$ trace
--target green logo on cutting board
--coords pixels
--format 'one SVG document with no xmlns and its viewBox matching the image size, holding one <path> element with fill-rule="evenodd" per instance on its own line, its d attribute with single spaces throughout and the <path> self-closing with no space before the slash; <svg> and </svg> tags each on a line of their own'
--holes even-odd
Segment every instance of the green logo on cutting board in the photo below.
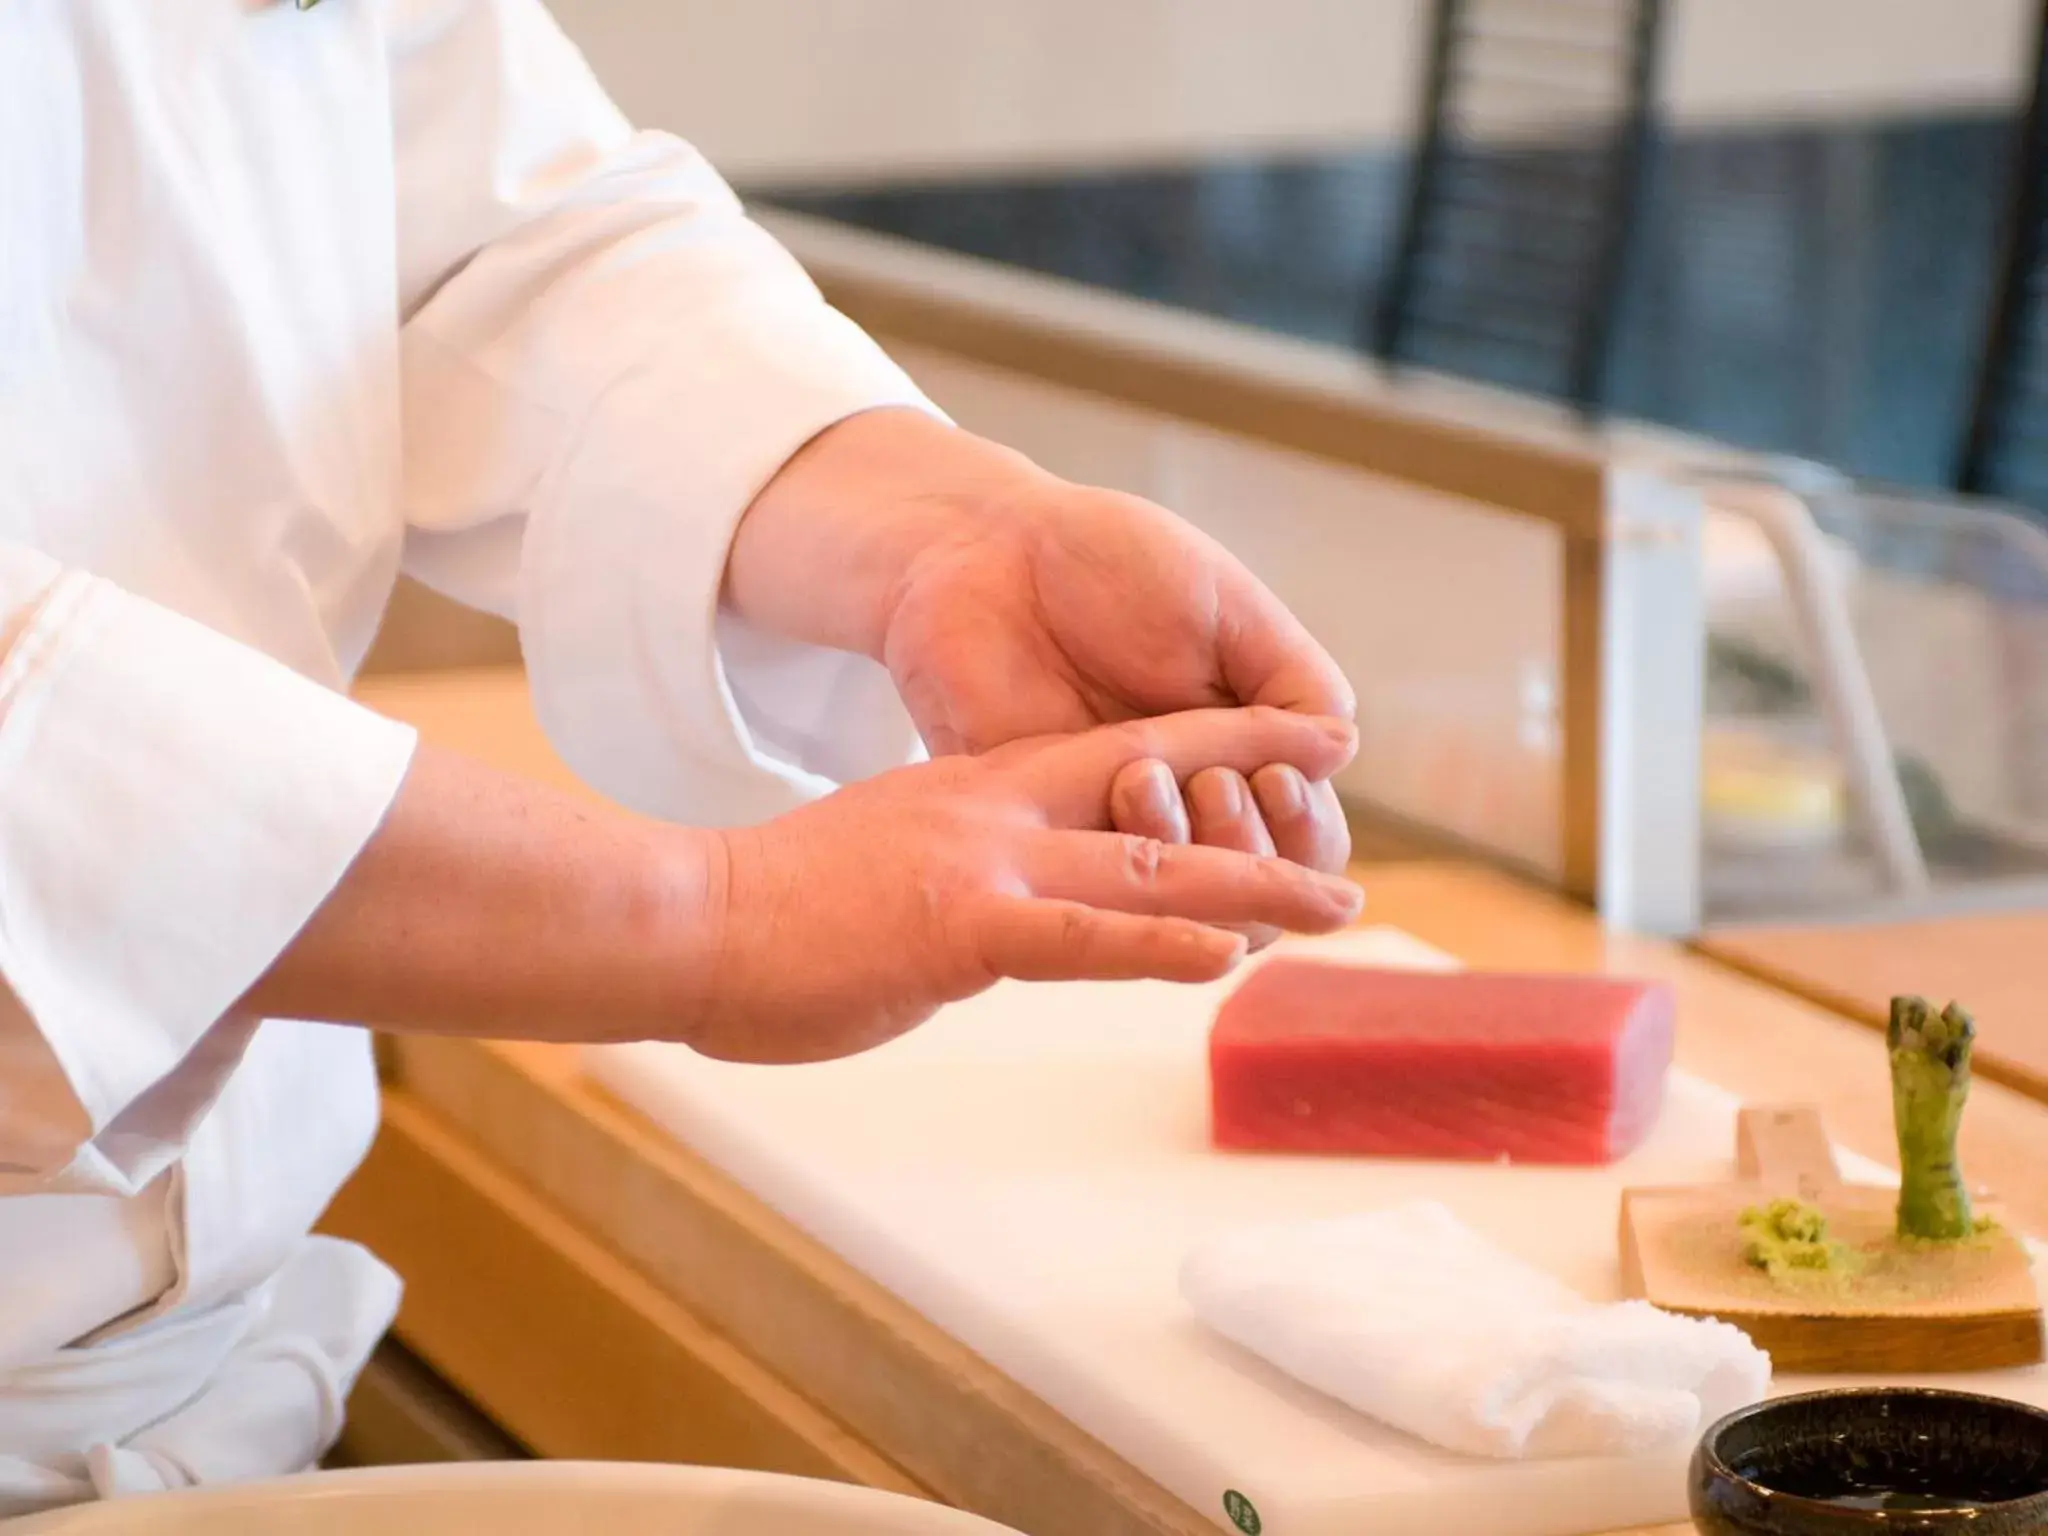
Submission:
<svg viewBox="0 0 2048 1536">
<path fill-rule="evenodd" d="M 1235 1526 L 1247 1536 L 1258 1536 L 1262 1528 L 1260 1517 L 1251 1502 L 1242 1494 L 1233 1489 L 1226 1491 L 1223 1497 L 1223 1507 L 1226 1514 Z"/>
</svg>

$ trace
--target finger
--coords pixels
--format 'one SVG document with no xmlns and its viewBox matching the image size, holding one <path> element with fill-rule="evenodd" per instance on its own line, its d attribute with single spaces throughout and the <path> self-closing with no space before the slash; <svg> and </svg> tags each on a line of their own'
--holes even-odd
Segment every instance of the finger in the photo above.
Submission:
<svg viewBox="0 0 2048 1536">
<path fill-rule="evenodd" d="M 1276 850 L 1246 777 L 1227 768 L 1211 768 L 1198 773 L 1188 782 L 1187 797 L 1194 840 L 1202 845 L 1273 858 Z M 1279 929 L 1258 923 L 1240 928 L 1254 952 L 1267 948 L 1280 937 Z"/>
<path fill-rule="evenodd" d="M 1275 856 L 1275 846 L 1245 776 L 1229 768 L 1204 769 L 1189 780 L 1187 794 L 1193 839 L 1202 845 L 1267 857 Z"/>
<path fill-rule="evenodd" d="M 1079 903 L 1043 900 L 1017 900 L 1001 904 L 988 917 L 982 941 L 982 959 L 992 974 L 1026 981 L 1155 979 L 1193 983 L 1214 980 L 1226 974 L 1245 956 L 1243 937 L 1193 921 L 1102 910 Z"/>
<path fill-rule="evenodd" d="M 1180 785 L 1166 764 L 1147 759 L 1120 770 L 1112 782 L 1109 797 L 1110 823 L 1116 831 L 1175 844 L 1189 842 L 1192 832 Z"/>
<path fill-rule="evenodd" d="M 1321 852 L 1320 861 L 1311 865 L 1329 872 L 1341 872 L 1349 868 L 1352 857 L 1352 835 L 1351 826 L 1334 784 L 1327 780 L 1311 785 L 1311 796 Z"/>
<path fill-rule="evenodd" d="M 1223 608 L 1218 629 L 1218 658 L 1223 681 L 1240 701 L 1306 713 L 1352 719 L 1356 708 L 1355 693 L 1332 657 L 1270 590 L 1239 566 L 1234 579 L 1218 584 Z"/>
<path fill-rule="evenodd" d="M 1272 762 L 1292 765 L 1312 781 L 1327 778 L 1348 762 L 1356 746 L 1356 730 L 1349 721 L 1257 707 L 1192 711 L 1102 727 L 1073 738 L 1040 744 L 1018 758 L 1015 768 L 1025 793 L 1054 825 L 1100 829 L 1108 827 L 1108 790 L 1116 775 L 1131 763 L 1156 758 L 1180 780 L 1213 766 L 1248 775 Z"/>
<path fill-rule="evenodd" d="M 1107 833 L 1053 832 L 1034 842 L 1025 853 L 1022 872 L 1037 896 L 1150 915 L 1182 917 L 1209 924 L 1264 924 L 1291 931 L 1326 932 L 1342 927 L 1358 913 L 1363 895 L 1350 881 L 1279 860 L 1224 849 L 1168 845 L 1154 840 Z"/>
<path fill-rule="evenodd" d="M 1332 873 L 1344 870 L 1350 857 L 1350 832 L 1333 788 L 1327 781 L 1312 784 L 1288 765 L 1269 765 L 1252 776 L 1251 789 L 1277 854 L 1298 864 Z"/>
</svg>

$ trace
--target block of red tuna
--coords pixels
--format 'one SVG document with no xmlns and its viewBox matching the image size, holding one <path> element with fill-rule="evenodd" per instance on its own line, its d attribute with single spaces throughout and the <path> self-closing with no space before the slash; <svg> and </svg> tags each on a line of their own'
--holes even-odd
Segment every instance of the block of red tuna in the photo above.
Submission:
<svg viewBox="0 0 2048 1536">
<path fill-rule="evenodd" d="M 1673 1041 L 1674 1003 L 1663 984 L 1599 976 L 1384 970 L 1277 956 L 1250 974 L 1220 1008 L 1209 1036 L 1213 1139 L 1219 1148 L 1559 1164 L 1597 1164 L 1617 1159 L 1644 1139 L 1660 1112 Z"/>
</svg>

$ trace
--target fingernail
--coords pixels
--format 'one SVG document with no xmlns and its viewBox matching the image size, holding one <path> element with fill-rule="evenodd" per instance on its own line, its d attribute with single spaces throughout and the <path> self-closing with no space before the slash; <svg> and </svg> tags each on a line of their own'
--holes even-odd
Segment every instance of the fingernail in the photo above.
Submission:
<svg viewBox="0 0 2048 1536">
<path fill-rule="evenodd" d="M 1166 840 L 1184 843 L 1192 838 L 1179 786 L 1172 772 L 1165 764 L 1154 762 L 1144 767 L 1136 793 L 1147 818 Z"/>
<path fill-rule="evenodd" d="M 1356 883 L 1340 876 L 1317 874 L 1314 878 L 1315 885 L 1329 900 L 1333 908 L 1347 916 L 1356 915 L 1362 908 L 1365 894 Z"/>
<path fill-rule="evenodd" d="M 1217 820 L 1237 820 L 1245 810 L 1241 778 L 1236 773 L 1221 769 L 1211 769 L 1199 774 L 1191 783 L 1191 790 L 1204 817 Z"/>
<path fill-rule="evenodd" d="M 1288 765 L 1278 765 L 1262 771 L 1254 780 L 1254 787 L 1268 820 L 1294 820 L 1305 814 L 1307 809 L 1307 783 L 1299 771 Z"/>
</svg>

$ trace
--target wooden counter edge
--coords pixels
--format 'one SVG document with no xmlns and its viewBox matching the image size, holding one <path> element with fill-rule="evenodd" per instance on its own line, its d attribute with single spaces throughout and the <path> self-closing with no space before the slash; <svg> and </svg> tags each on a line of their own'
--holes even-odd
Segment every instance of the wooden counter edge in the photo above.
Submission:
<svg viewBox="0 0 2048 1536">
<path fill-rule="evenodd" d="M 414 1039 L 397 1051 L 408 1097 L 431 1108 L 539 1203 L 570 1212 L 580 1230 L 605 1234 L 602 1246 L 695 1315 L 710 1319 L 778 1379 L 792 1383 L 935 1495 L 1039 1536 L 1071 1530 L 1178 1533 L 1221 1529 L 1162 1490 L 634 1114 L 583 1079 L 574 1051 L 561 1047 Z M 1417 864 L 1374 871 L 1372 913 L 1496 968 L 1617 968 L 1673 981 L 1690 1024 L 1681 1029 L 1681 1063 L 1745 1096 L 1782 1094 L 1787 1077 L 1818 1086 L 1832 1126 L 1851 1148 L 1877 1155 L 1890 1133 L 1888 1107 L 1863 1082 L 1883 1067 L 1866 1030 L 1667 944 L 1604 932 L 1590 916 L 1492 873 Z M 1985 1083 L 1965 1137 L 2017 1176 L 2008 1192 L 2048 1221 L 2048 1185 L 2020 1173 L 2048 1127 L 2041 1106 Z"/>
<path fill-rule="evenodd" d="M 404 1091 L 386 1091 L 382 1131 L 366 1163 L 328 1210 L 320 1230 L 365 1244 L 400 1272 L 407 1284 L 395 1334 L 422 1361 L 531 1451 L 550 1457 L 704 1462 L 847 1481 L 924 1497 L 927 1490 L 516 1182 Z"/>
<path fill-rule="evenodd" d="M 1108 1536 L 1207 1536 L 1219 1529 L 1004 1375 L 575 1073 L 569 1053 L 509 1044 L 415 1038 L 398 1050 L 405 1098 L 431 1101 L 452 1122 L 519 1129 L 513 1137 L 488 1136 L 497 1168 L 542 1203 L 572 1205 L 580 1220 L 608 1233 L 611 1253 L 692 1315 L 717 1318 L 726 1337 L 778 1379 L 795 1381 L 834 1421 L 856 1426 L 882 1457 L 946 1502 L 1029 1532 L 1083 1531 Z M 433 1345 L 419 1331 L 406 1337 L 430 1359 Z"/>
<path fill-rule="evenodd" d="M 819 1248 L 808 1264 L 814 1314 L 774 1338 L 776 1297 L 786 1289 L 773 1278 L 753 1309 L 771 1354 L 803 1356 L 821 1324 L 837 1336 L 833 1350 L 795 1362 L 804 1391 L 889 1398 L 877 1424 L 872 1400 L 853 1408 L 898 1454 L 865 1447 L 821 1408 L 806 1411 L 765 1360 L 723 1373 L 719 1387 L 662 1433 L 643 1406 L 647 1397 L 701 1393 L 701 1371 L 672 1342 L 710 1337 L 668 1284 L 631 1271 L 622 1256 L 591 1242 L 541 1194 L 456 1134 L 402 1088 L 389 1094 L 386 1134 L 326 1229 L 371 1244 L 407 1275 L 408 1301 L 397 1328 L 403 1341 L 542 1455 L 705 1461 L 848 1480 L 950 1502 L 1035 1536 L 1211 1536 L 1227 1527 L 1201 1516 L 959 1344 Z M 690 1189 L 665 1205 L 684 1233 L 707 1220 L 693 1208 L 707 1196 L 741 1227 L 724 1238 L 738 1271 L 698 1268 L 682 1288 L 745 1290 L 764 1276 L 743 1250 L 751 1243 L 800 1252 L 812 1242 L 661 1137 L 660 1132 L 592 1085 L 520 1070 L 525 1047 L 440 1040 L 401 1053 L 409 1070 L 425 1073 L 436 1095 L 466 1095 L 465 1113 L 540 1112 L 531 1124 L 544 1127 L 567 1107 L 595 1138 L 582 1155 L 651 1158 L 612 1169 L 625 1180 L 682 1174 Z M 793 1440 L 739 1446 L 705 1430 L 707 1413 L 747 1416 L 750 1405 L 789 1425 Z M 643 1245 L 660 1261 L 716 1265 L 716 1240 L 690 1260 L 658 1237 Z M 1681 1525 L 1605 1534 L 1609 1536 L 1683 1536 Z M 939 1401 L 926 1392 L 935 1373 L 953 1386 Z M 479 1284 L 478 1265 L 517 1284 Z M 565 1282 L 586 1293 L 558 1311 Z M 556 1162 L 551 1176 L 575 1178 L 572 1165 Z"/>
<path fill-rule="evenodd" d="M 324 1468 L 338 1468 L 530 1459 L 531 1452 L 477 1410 L 477 1406 L 436 1375 L 393 1336 L 387 1336 L 364 1366 L 349 1397 L 343 1434 L 321 1463 Z"/>
<path fill-rule="evenodd" d="M 1694 937 L 1688 946 L 1694 953 L 1737 974 L 1766 985 L 1880 1033 L 1889 1026 L 1888 1009 L 1875 1006 L 1872 1001 L 1752 948 L 1754 941 L 1748 929 L 1719 934 L 1710 932 Z M 1970 1062 L 1973 1076 L 2011 1089 L 2043 1104 L 2048 1104 L 2048 1077 L 1992 1047 L 1988 1050 L 1981 1040 Z"/>
</svg>

